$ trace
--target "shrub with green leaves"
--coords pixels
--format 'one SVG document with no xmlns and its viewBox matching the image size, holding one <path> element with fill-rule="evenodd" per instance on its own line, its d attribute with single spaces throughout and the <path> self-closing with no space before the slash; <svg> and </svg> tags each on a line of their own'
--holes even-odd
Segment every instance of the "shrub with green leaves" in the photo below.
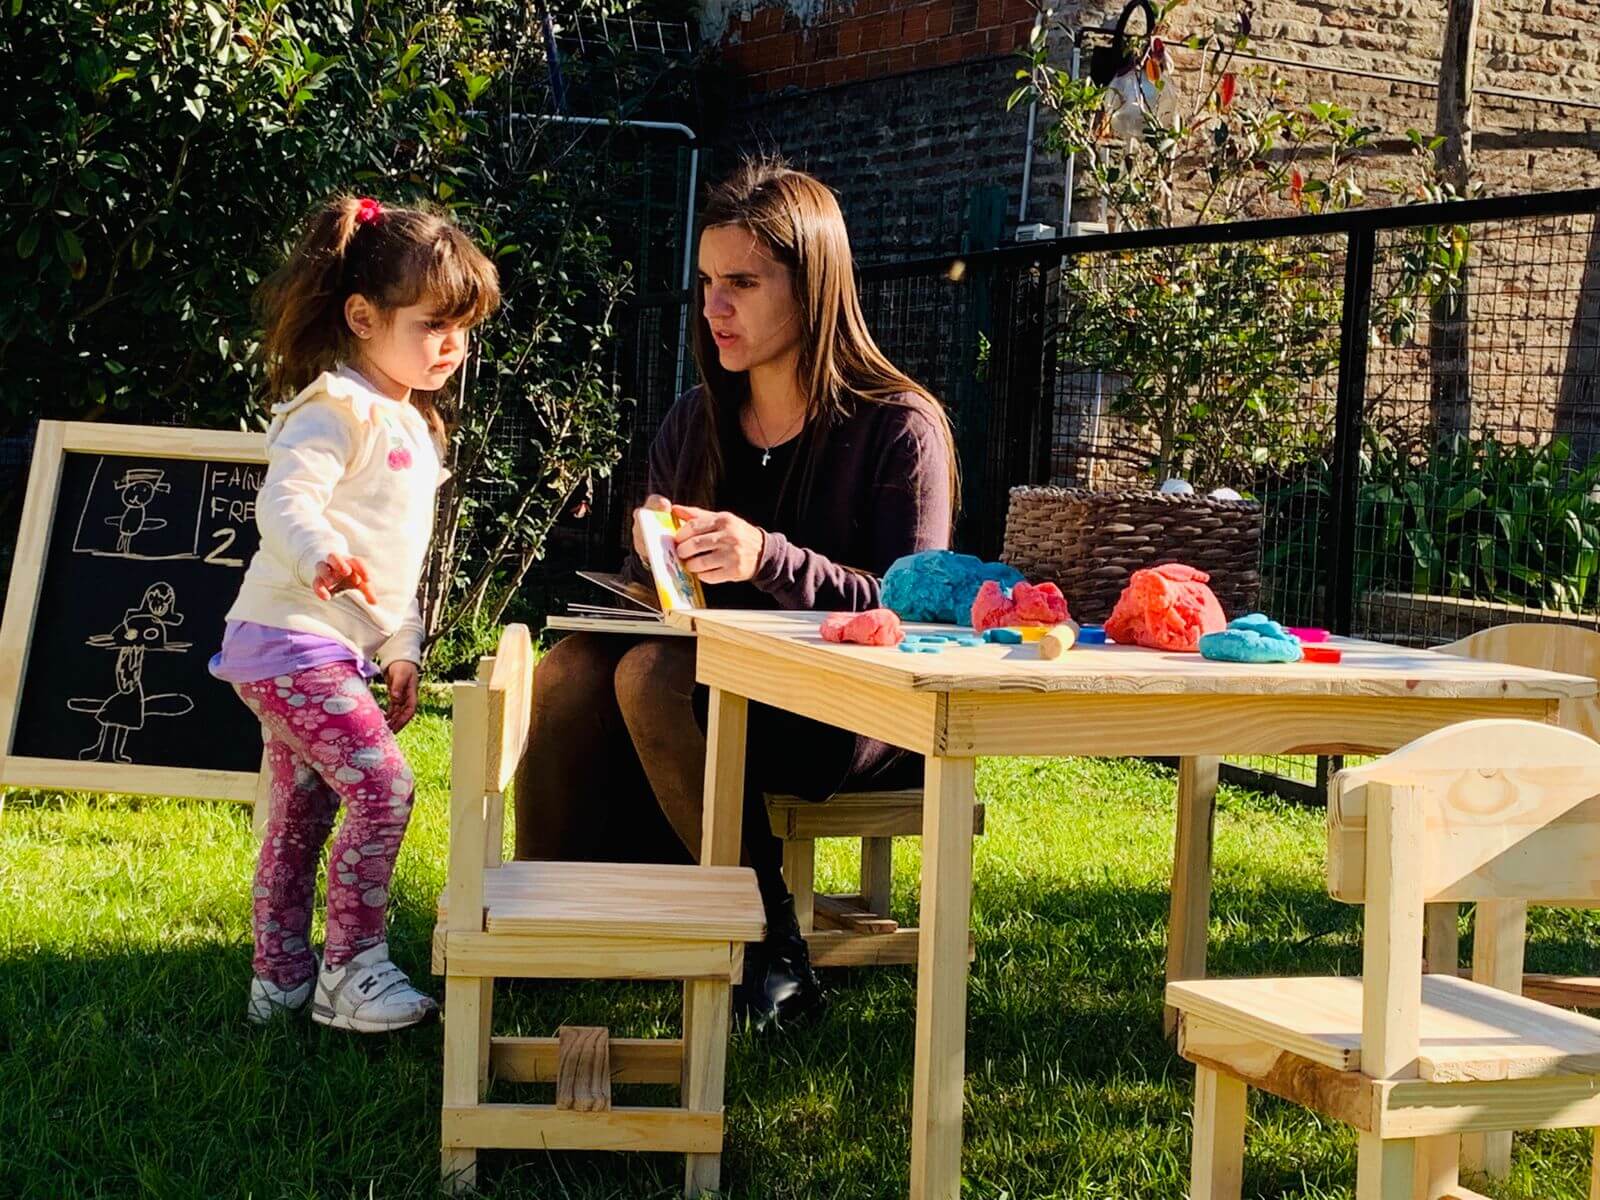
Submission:
<svg viewBox="0 0 1600 1200">
<path fill-rule="evenodd" d="M 601 350 L 625 279 L 593 202 L 595 160 L 586 148 L 543 136 L 540 122 L 492 119 L 526 106 L 545 69 L 538 13 L 522 0 L 334 0 L 313 4 L 274 0 L 26 0 L 0 26 L 0 78 L 14 108 L 0 135 L 0 184 L 7 233 L 0 245 L 0 435 L 24 435 L 37 418 L 112 419 L 237 428 L 263 424 L 252 291 L 283 255 L 304 212 L 333 190 L 367 191 L 393 203 L 425 201 L 448 208 L 500 265 L 505 305 L 480 333 L 477 372 L 454 439 L 452 470 L 425 595 L 433 633 L 500 620 L 555 521 L 616 463 L 623 406 Z M 579 0 L 564 11 L 609 5 L 612 0 Z"/>
<path fill-rule="evenodd" d="M 1588 612 L 1600 601 L 1600 462 L 1578 464 L 1565 437 L 1533 445 L 1455 436 L 1428 450 L 1408 446 L 1368 428 L 1359 461 L 1354 592 L 1395 591 Z M 1303 468 L 1298 479 L 1265 490 L 1270 523 L 1264 565 L 1269 574 L 1289 576 L 1323 539 L 1323 515 L 1331 511 L 1330 475 L 1325 463 Z"/>
<path fill-rule="evenodd" d="M 1363 455 L 1358 524 L 1358 589 L 1400 587 L 1415 592 L 1575 610 L 1592 608 L 1596 602 L 1596 578 L 1600 571 L 1600 462 L 1578 466 L 1564 437 L 1536 445 L 1454 437 L 1417 461 L 1376 433 L 1369 435 Z"/>
</svg>

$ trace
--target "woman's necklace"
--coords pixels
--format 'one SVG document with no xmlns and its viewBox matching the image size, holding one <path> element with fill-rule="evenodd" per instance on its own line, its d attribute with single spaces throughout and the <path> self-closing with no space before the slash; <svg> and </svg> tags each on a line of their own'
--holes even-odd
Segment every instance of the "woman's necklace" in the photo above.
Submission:
<svg viewBox="0 0 1600 1200">
<path fill-rule="evenodd" d="M 754 404 L 750 404 L 749 409 L 757 425 L 763 444 L 764 452 L 762 456 L 760 465 L 764 467 L 769 464 L 772 451 L 774 445 L 787 439 L 803 422 L 805 415 L 803 410 L 798 419 L 785 430 L 776 441 L 768 438 L 763 427 Z"/>
</svg>

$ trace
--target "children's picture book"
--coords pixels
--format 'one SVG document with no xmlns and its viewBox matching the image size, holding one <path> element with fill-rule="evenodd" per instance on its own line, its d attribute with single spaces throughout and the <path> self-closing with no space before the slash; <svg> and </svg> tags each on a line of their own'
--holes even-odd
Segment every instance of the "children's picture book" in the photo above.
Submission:
<svg viewBox="0 0 1600 1200">
<path fill-rule="evenodd" d="M 670 513 L 651 511 L 640 524 L 641 539 L 650 550 L 649 565 L 654 583 L 645 583 L 623 574 L 580 570 L 576 575 L 607 593 L 607 603 L 568 603 L 566 614 L 549 617 L 547 627 L 554 630 L 601 632 L 636 635 L 693 636 L 690 631 L 665 624 L 665 611 L 704 607 L 703 592 L 697 580 L 677 562 L 674 535 L 678 526 Z"/>
<path fill-rule="evenodd" d="M 655 584 L 660 608 L 663 613 L 705 607 L 705 599 L 700 583 L 677 559 L 675 536 L 680 524 L 670 512 L 651 509 L 639 508 L 635 517 L 640 537 L 647 550 L 647 559 Z"/>
</svg>

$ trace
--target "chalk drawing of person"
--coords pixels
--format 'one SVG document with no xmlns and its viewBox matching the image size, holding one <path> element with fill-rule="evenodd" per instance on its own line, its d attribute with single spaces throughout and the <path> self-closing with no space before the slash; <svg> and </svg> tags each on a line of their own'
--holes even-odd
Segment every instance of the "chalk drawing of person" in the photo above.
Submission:
<svg viewBox="0 0 1600 1200">
<path fill-rule="evenodd" d="M 115 668 L 115 692 L 107 698 L 69 698 L 68 710 L 93 714 L 100 728 L 97 743 L 80 751 L 79 759 L 128 763 L 134 761 L 126 752 L 128 735 L 143 729 L 147 718 L 162 716 L 182 716 L 194 709 L 193 699 L 181 693 L 146 694 L 142 680 L 145 651 L 130 645 L 118 651 Z"/>
<path fill-rule="evenodd" d="M 133 468 L 126 471 L 121 479 L 114 484 L 125 507 L 122 515 L 104 518 L 105 523 L 118 528 L 117 552 L 123 554 L 130 553 L 134 537 L 144 532 L 152 532 L 166 527 L 167 523 L 164 519 L 148 516 L 146 509 L 159 493 L 171 492 L 171 485 L 165 481 L 165 471 L 159 468 Z"/>
<path fill-rule="evenodd" d="M 136 647 L 145 650 L 182 652 L 191 648 L 192 643 L 169 641 L 170 631 L 183 623 L 184 615 L 176 611 L 177 596 L 173 587 L 165 581 L 159 581 L 148 586 L 138 606 L 125 610 L 123 618 L 112 632 L 88 637 L 87 644 L 102 648 Z"/>
</svg>

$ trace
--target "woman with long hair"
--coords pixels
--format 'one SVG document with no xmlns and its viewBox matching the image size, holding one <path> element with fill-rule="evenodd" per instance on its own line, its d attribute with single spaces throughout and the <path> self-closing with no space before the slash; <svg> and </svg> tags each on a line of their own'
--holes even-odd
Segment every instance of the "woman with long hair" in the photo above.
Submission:
<svg viewBox="0 0 1600 1200">
<path fill-rule="evenodd" d="M 671 508 L 679 519 L 678 556 L 703 584 L 711 607 L 858 611 L 878 606 L 882 573 L 899 556 L 948 546 L 957 498 L 956 460 L 949 420 L 935 397 L 887 360 L 865 328 L 843 216 L 832 193 L 816 179 L 775 160 L 749 160 L 712 192 L 702 218 L 693 346 L 701 381 L 670 410 L 650 450 L 647 506 Z M 531 740 L 516 785 L 518 858 L 602 861 L 692 861 L 700 846 L 705 749 L 706 690 L 695 685 L 695 649 L 690 639 L 576 633 L 557 644 L 537 665 Z M 744 845 L 767 908 L 768 938 L 747 952 L 744 982 L 734 990 L 740 1015 L 762 1027 L 816 1012 L 821 998 L 781 871 L 781 846 L 766 818 L 763 795 L 774 791 L 821 801 L 843 789 L 907 787 L 920 776 L 920 761 L 887 744 L 754 704 L 748 724 Z"/>
</svg>

